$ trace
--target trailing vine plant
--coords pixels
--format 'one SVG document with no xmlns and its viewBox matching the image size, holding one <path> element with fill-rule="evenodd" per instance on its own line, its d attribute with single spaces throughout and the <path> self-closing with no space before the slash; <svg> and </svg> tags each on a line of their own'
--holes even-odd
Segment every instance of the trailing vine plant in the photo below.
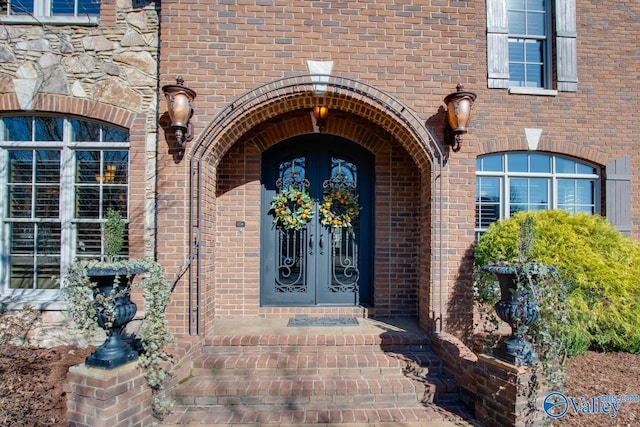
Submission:
<svg viewBox="0 0 640 427">
<path fill-rule="evenodd" d="M 161 417 L 168 412 L 170 405 L 164 395 L 163 385 L 173 358 L 164 349 L 166 344 L 173 339 L 166 320 L 165 311 L 170 299 L 171 288 L 159 264 L 149 259 L 118 259 L 123 246 L 124 234 L 124 222 L 119 212 L 109 210 L 106 222 L 103 226 L 103 241 L 106 261 L 96 260 L 82 260 L 74 262 L 64 277 L 62 291 L 67 304 L 67 310 L 78 329 L 92 334 L 99 330 L 99 315 L 103 320 L 107 329 L 114 320 L 114 302 L 127 293 L 137 289 L 142 292 L 145 316 L 136 337 L 142 347 L 142 351 L 138 359 L 139 366 L 145 369 L 145 378 L 153 393 L 153 409 L 156 416 Z M 97 284 L 92 282 L 88 273 L 96 269 L 107 269 L 116 271 L 114 290 L 108 294 L 103 294 L 97 291 Z M 140 280 L 121 280 L 124 277 L 131 279 L 133 275 L 140 275 Z M 118 286 L 122 283 L 130 283 L 128 287 Z"/>
<path fill-rule="evenodd" d="M 535 236 L 535 226 L 533 216 L 528 216 L 521 226 L 518 248 L 518 257 L 514 259 L 497 259 L 492 261 L 491 265 L 510 267 L 515 273 L 517 286 L 514 295 L 518 295 L 521 303 L 525 302 L 523 298 L 533 297 L 536 303 L 538 312 L 538 321 L 530 325 L 517 325 L 518 332 L 524 334 L 532 344 L 536 357 L 530 368 L 531 376 L 528 384 L 520 384 L 527 399 L 529 412 L 537 411 L 538 393 L 541 387 L 556 391 L 562 391 L 565 377 L 563 368 L 566 357 L 568 344 L 567 333 L 567 313 L 568 287 L 556 268 L 531 260 L 530 255 Z M 485 341 L 485 351 L 495 347 L 501 337 L 499 333 L 501 321 L 497 316 L 494 305 L 500 298 L 500 290 L 495 275 L 482 270 L 483 265 L 474 265 L 474 299 L 480 316 L 481 326 L 487 330 L 488 335 Z M 483 245 L 482 236 L 477 245 Z"/>
</svg>

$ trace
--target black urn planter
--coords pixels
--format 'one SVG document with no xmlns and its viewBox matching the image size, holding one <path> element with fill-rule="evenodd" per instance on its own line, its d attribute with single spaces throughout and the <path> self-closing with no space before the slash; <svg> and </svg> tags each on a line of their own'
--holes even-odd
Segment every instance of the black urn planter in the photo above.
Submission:
<svg viewBox="0 0 640 427">
<path fill-rule="evenodd" d="M 87 274 L 92 282 L 97 284 L 96 293 L 105 296 L 120 294 L 116 298 L 110 301 L 111 307 L 105 307 L 102 303 L 96 302 L 96 307 L 98 324 L 105 330 L 107 336 L 104 343 L 95 350 L 91 355 L 86 358 L 85 363 L 88 366 L 106 369 L 112 369 L 138 359 L 138 353 L 122 335 L 126 326 L 134 317 L 137 311 L 137 305 L 130 298 L 130 282 L 136 274 L 146 272 L 144 268 L 136 269 L 119 269 L 102 267 L 89 269 Z M 111 324 L 105 311 L 113 311 L 113 316 Z M 117 275 L 119 282 L 115 284 Z"/>
<path fill-rule="evenodd" d="M 531 343 L 526 340 L 520 326 L 528 326 L 538 321 L 538 311 L 535 298 L 530 290 L 517 290 L 518 278 L 516 267 L 504 266 L 484 266 L 483 270 L 494 274 L 498 280 L 500 287 L 501 297 L 494 307 L 499 318 L 509 324 L 512 330 L 511 336 L 501 343 L 494 351 L 494 355 L 500 359 L 516 365 L 526 365 L 533 364 L 537 359 Z"/>
</svg>

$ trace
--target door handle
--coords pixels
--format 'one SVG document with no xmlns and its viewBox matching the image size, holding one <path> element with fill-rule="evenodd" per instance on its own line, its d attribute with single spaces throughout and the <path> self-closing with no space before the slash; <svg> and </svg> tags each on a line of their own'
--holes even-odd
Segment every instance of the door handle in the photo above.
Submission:
<svg viewBox="0 0 640 427">
<path fill-rule="evenodd" d="M 318 245 L 319 245 L 320 252 L 320 255 L 322 255 L 324 254 L 323 245 L 323 235 L 321 234 Z"/>
<path fill-rule="evenodd" d="M 313 234 L 310 234 L 309 241 L 309 255 L 313 255 Z"/>
</svg>

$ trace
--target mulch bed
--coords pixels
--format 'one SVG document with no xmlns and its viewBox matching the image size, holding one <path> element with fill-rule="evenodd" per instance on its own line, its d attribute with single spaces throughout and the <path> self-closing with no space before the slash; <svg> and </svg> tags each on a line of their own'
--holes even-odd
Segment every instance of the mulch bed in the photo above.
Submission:
<svg viewBox="0 0 640 427">
<path fill-rule="evenodd" d="M 83 362 L 87 355 L 91 353 L 93 348 L 78 349 L 74 347 L 34 348 L 6 345 L 1 345 L 0 350 L 0 426 L 17 427 L 66 426 L 66 394 L 63 389 L 69 367 Z"/>
<path fill-rule="evenodd" d="M 567 359 L 565 368 L 567 377 L 564 395 L 578 401 L 581 396 L 587 401 L 605 395 L 640 395 L 640 355 L 624 353 L 605 353 L 587 352 L 585 354 Z M 640 425 L 640 401 L 631 403 L 622 403 L 615 419 L 606 414 L 576 414 L 571 407 L 566 415 L 553 423 L 558 426 L 601 427 L 632 427 Z"/>
</svg>

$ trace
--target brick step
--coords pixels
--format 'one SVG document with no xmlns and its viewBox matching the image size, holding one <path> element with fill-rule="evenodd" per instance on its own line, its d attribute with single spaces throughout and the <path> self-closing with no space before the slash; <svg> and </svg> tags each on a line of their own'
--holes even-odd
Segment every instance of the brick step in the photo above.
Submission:
<svg viewBox="0 0 640 427">
<path fill-rule="evenodd" d="M 297 399 L 304 402 L 312 401 L 314 394 L 320 394 L 318 390 L 346 390 L 350 390 L 361 396 L 355 400 L 364 401 L 376 401 L 375 396 L 365 396 L 365 389 L 369 394 L 381 393 L 390 388 L 389 384 L 393 382 L 404 384 L 402 391 L 411 393 L 398 399 L 410 398 L 429 403 L 433 401 L 449 401 L 457 399 L 457 388 L 454 382 L 441 377 L 441 362 L 432 352 L 385 353 L 380 350 L 359 351 L 355 354 L 335 354 L 323 347 L 316 347 L 316 353 L 274 354 L 237 353 L 231 354 L 206 354 L 194 361 L 190 379 L 175 387 L 172 394 L 177 401 L 187 404 L 236 404 L 242 401 L 228 396 L 248 396 L 245 401 L 266 402 L 268 397 L 247 393 L 243 390 L 262 390 L 264 394 L 272 395 L 271 387 L 278 391 L 285 386 L 286 397 L 301 391 L 305 392 Z M 280 384 L 291 384 L 292 390 L 286 389 L 287 385 Z M 388 400 L 388 397 L 379 397 L 377 400 Z M 399 389 L 391 387 L 394 393 Z M 322 385 L 331 380 L 332 384 Z"/>
<path fill-rule="evenodd" d="M 394 423 L 414 423 L 425 427 L 438 420 L 450 420 L 456 417 L 433 403 L 438 402 L 458 406 L 458 389 L 455 383 L 443 376 L 442 361 L 432 352 L 428 336 L 420 332 L 397 331 L 356 334 L 326 334 L 313 332 L 304 334 L 214 335 L 206 338 L 200 357 L 192 360 L 191 375 L 173 388 L 170 396 L 176 404 L 172 413 L 160 426 L 260 424 L 307 424 Z"/>
<path fill-rule="evenodd" d="M 418 375 L 437 374 L 441 372 L 441 362 L 433 353 L 425 351 L 419 352 L 390 353 L 368 349 L 345 353 L 336 353 L 331 349 L 316 347 L 315 352 L 295 353 L 271 352 L 251 352 L 206 354 L 193 362 L 192 376 L 213 376 L 217 378 L 229 376 L 273 376 L 284 377 L 306 375 L 316 375 L 323 376 L 330 372 L 334 372 L 341 376 L 354 376 L 363 375 L 378 376 L 396 372 L 400 369 L 409 369 Z"/>
<path fill-rule="evenodd" d="M 283 394 L 299 402 L 326 400 L 323 396 L 333 390 L 356 391 L 361 394 L 338 400 L 343 402 L 347 399 L 360 402 L 389 400 L 388 397 L 379 397 L 364 394 L 366 389 L 369 393 L 376 390 L 400 389 L 409 390 L 404 396 L 396 396 L 396 400 L 417 400 L 425 404 L 456 402 L 459 398 L 458 386 L 452 379 L 431 374 L 418 378 L 409 376 L 404 378 L 398 377 L 381 380 L 370 380 L 380 376 L 366 376 L 336 379 L 327 382 L 327 375 L 311 377 L 304 379 L 259 379 L 258 375 L 254 380 L 239 380 L 240 377 L 227 376 L 218 378 L 208 377 L 192 378 L 175 387 L 172 391 L 173 400 L 186 405 L 201 405 L 234 404 L 249 402 L 258 402 L 277 401 L 284 391 L 291 389 L 292 394 Z M 248 393 L 243 390 L 268 390 L 270 395 Z M 400 384 L 393 388 L 393 382 Z M 295 390 L 302 390 L 296 394 Z M 405 382 L 411 380 L 409 385 Z"/>
<path fill-rule="evenodd" d="M 387 332 L 380 334 L 321 334 L 323 333 L 300 335 L 217 335 L 205 338 L 204 345 L 206 352 L 227 352 L 231 349 L 241 347 L 246 350 L 261 351 L 262 347 L 278 348 L 288 351 L 305 351 L 304 347 L 335 347 L 339 350 L 350 351 L 356 348 L 370 346 L 388 351 L 393 351 L 398 348 L 418 351 L 430 347 L 430 340 L 426 334 L 415 332 Z"/>
<path fill-rule="evenodd" d="M 237 425 L 268 425 L 293 426 L 322 424 L 326 426 L 346 424 L 371 427 L 377 425 L 400 427 L 404 426 L 417 427 L 472 426 L 463 420 L 469 416 L 455 407 L 451 410 L 435 406 L 424 407 L 418 404 L 375 404 L 355 406 L 351 404 L 339 406 L 313 405 L 295 406 L 297 405 L 241 406 L 219 406 L 211 408 L 204 408 L 177 406 L 158 426 L 163 427 L 201 427 L 206 426 L 211 427 Z"/>
<path fill-rule="evenodd" d="M 416 402 L 434 393 L 434 390 L 427 390 L 428 384 L 412 381 L 404 377 L 388 378 L 355 378 L 351 379 L 315 377 L 311 379 L 256 379 L 232 378 L 212 381 L 208 378 L 194 378 L 180 385 L 173 390 L 172 397 L 178 404 L 200 406 L 225 405 L 282 405 L 289 404 L 304 405 L 309 404 L 342 405 L 346 403 L 361 404 L 379 403 Z"/>
</svg>

